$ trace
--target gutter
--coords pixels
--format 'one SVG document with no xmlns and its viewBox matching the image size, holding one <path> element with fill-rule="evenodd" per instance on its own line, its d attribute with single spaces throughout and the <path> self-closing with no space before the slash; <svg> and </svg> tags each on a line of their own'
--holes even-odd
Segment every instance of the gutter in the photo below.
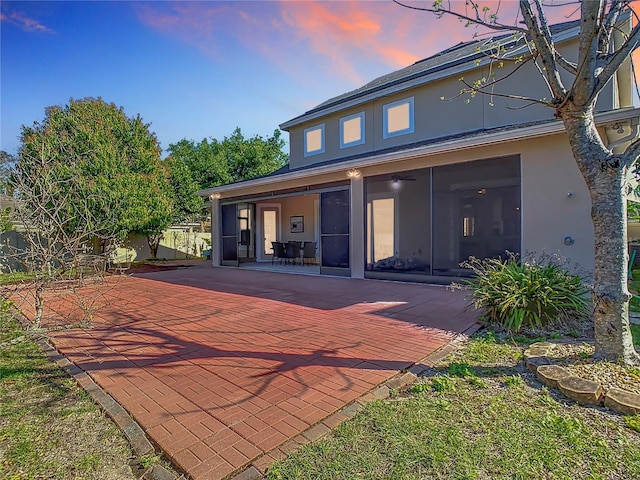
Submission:
<svg viewBox="0 0 640 480">
<path fill-rule="evenodd" d="M 238 189 L 272 184 L 276 182 L 295 180 L 357 168 L 363 168 L 398 161 L 408 160 L 414 158 L 479 147 L 495 144 L 513 142 L 518 140 L 534 138 L 564 132 L 564 125 L 560 120 L 548 123 L 472 137 L 463 139 L 455 139 L 429 145 L 383 154 L 373 154 L 369 157 L 322 166 L 298 171 L 294 170 L 278 176 L 263 177 L 247 181 L 200 190 L 197 194 L 204 197 L 208 197 L 212 194 L 220 194 Z M 640 108 L 626 108 L 594 115 L 596 124 L 600 126 L 634 118 L 640 116 Z"/>
</svg>

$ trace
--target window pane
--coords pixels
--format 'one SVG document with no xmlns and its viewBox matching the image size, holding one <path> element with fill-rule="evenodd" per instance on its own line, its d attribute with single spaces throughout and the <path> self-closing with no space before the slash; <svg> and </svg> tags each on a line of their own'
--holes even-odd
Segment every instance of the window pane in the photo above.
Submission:
<svg viewBox="0 0 640 480">
<path fill-rule="evenodd" d="M 349 268 L 350 211 L 349 190 L 340 190 L 340 191 L 320 193 L 321 233 L 322 267 Z"/>
<path fill-rule="evenodd" d="M 349 190 L 341 190 L 341 191 L 321 193 L 321 234 L 349 234 Z"/>
<path fill-rule="evenodd" d="M 388 108 L 387 111 L 387 132 L 392 133 L 410 128 L 410 112 L 409 103 L 403 103 L 403 104 Z"/>
<path fill-rule="evenodd" d="M 362 118 L 358 116 L 345 121 L 344 121 L 342 125 L 343 129 L 342 133 L 343 135 L 343 144 L 347 144 L 360 141 L 362 138 Z"/>
<path fill-rule="evenodd" d="M 263 223 L 264 237 L 263 254 L 272 254 L 273 252 L 272 242 L 277 241 L 277 215 L 275 210 L 263 210 Z"/>
<path fill-rule="evenodd" d="M 395 255 L 395 198 L 387 198 L 375 199 L 370 202 L 371 214 L 371 244 L 373 248 L 371 261 L 375 262 L 382 259 Z"/>
<path fill-rule="evenodd" d="M 237 227 L 237 209 L 236 205 L 221 205 L 222 236 L 235 236 Z"/>
<path fill-rule="evenodd" d="M 423 169 L 378 177 L 365 178 L 367 205 L 367 258 L 366 271 L 376 272 L 376 278 L 384 278 L 397 279 L 400 275 L 425 276 L 431 274 L 431 230 L 430 169 Z"/>
<path fill-rule="evenodd" d="M 434 274 L 454 276 L 470 274 L 468 270 L 462 269 L 459 264 L 471 256 L 479 258 L 496 257 L 505 257 L 506 251 L 520 253 L 520 164 L 518 156 L 470 162 L 434 168 L 433 175 L 434 197 Z"/>
<path fill-rule="evenodd" d="M 304 133 L 305 143 L 305 154 L 313 154 L 320 153 L 324 152 L 324 124 L 319 126 L 313 127 L 306 129 Z"/>
</svg>

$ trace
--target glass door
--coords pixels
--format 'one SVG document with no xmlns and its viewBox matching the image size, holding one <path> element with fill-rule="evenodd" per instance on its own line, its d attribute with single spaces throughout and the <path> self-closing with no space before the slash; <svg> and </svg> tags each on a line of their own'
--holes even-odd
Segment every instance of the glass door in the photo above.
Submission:
<svg viewBox="0 0 640 480">
<path fill-rule="evenodd" d="M 254 216 L 255 211 L 254 204 L 246 203 L 238 204 L 237 208 L 238 216 L 237 215 L 239 236 L 238 241 L 238 260 L 240 263 L 245 262 L 250 262 L 255 261 Z"/>
<path fill-rule="evenodd" d="M 238 251 L 238 221 L 237 204 L 231 205 L 222 205 L 221 208 L 221 264 L 225 266 L 239 266 Z"/>
<path fill-rule="evenodd" d="M 281 235 L 280 216 L 280 204 L 258 204 L 257 207 L 258 214 L 257 215 L 258 222 L 257 229 L 257 245 L 256 243 L 258 261 L 271 261 L 273 254 L 272 242 L 280 241 L 282 237 Z"/>
<path fill-rule="evenodd" d="M 349 250 L 350 234 L 350 212 L 349 189 L 330 192 L 324 192 L 320 194 L 321 238 L 321 274 L 350 276 Z"/>
</svg>

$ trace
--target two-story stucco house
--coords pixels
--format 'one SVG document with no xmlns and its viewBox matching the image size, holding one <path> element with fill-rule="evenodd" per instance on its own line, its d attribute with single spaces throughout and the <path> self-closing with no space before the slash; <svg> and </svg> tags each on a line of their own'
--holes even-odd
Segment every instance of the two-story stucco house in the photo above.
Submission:
<svg viewBox="0 0 640 480">
<path fill-rule="evenodd" d="M 238 265 L 244 262 L 269 262 L 273 256 L 272 241 L 316 241 L 319 274 L 445 283 L 468 272 L 459 263 L 470 256 L 485 257 L 504 255 L 505 251 L 558 253 L 588 269 L 593 269 L 594 239 L 588 190 L 572 156 L 562 123 L 553 118 L 553 109 L 538 105 L 524 106 L 523 102 L 504 97 L 479 95 L 469 101 L 461 92 L 460 77 L 472 80 L 489 76 L 489 69 L 497 70 L 486 53 L 499 42 L 512 58 L 528 53 L 521 40 L 511 35 L 461 44 L 373 81 L 360 88 L 331 99 L 279 126 L 290 134 L 290 165 L 269 176 L 200 191 L 212 200 L 213 265 Z M 633 106 L 632 66 L 627 62 L 599 97 L 597 123 L 609 146 L 631 140 L 640 112 Z M 524 66 L 507 62 L 496 74 L 507 78 L 496 86 L 496 91 L 542 99 L 550 94 L 531 61 Z M 552 27 L 557 45 L 568 58 L 577 50 L 578 22 L 569 22 Z"/>
</svg>

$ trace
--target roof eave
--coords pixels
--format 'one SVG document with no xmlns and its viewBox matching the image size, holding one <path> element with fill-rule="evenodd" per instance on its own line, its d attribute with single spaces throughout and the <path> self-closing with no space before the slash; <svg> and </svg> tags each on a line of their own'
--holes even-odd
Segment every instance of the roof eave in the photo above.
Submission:
<svg viewBox="0 0 640 480">
<path fill-rule="evenodd" d="M 371 156 L 297 171 L 296 170 L 277 176 L 262 177 L 256 179 L 202 190 L 196 193 L 206 198 L 212 194 L 221 194 L 242 188 L 257 187 L 270 184 L 276 181 L 286 181 L 312 177 L 317 175 L 333 173 L 339 171 L 346 171 L 353 168 L 361 168 L 424 156 L 440 154 L 483 146 L 510 142 L 564 132 L 564 124 L 558 120 L 552 122 L 515 129 L 460 139 L 454 139 L 415 148 Z M 596 124 L 600 126 L 633 118 L 640 117 L 640 108 L 627 108 L 601 113 L 595 116 Z"/>
</svg>

